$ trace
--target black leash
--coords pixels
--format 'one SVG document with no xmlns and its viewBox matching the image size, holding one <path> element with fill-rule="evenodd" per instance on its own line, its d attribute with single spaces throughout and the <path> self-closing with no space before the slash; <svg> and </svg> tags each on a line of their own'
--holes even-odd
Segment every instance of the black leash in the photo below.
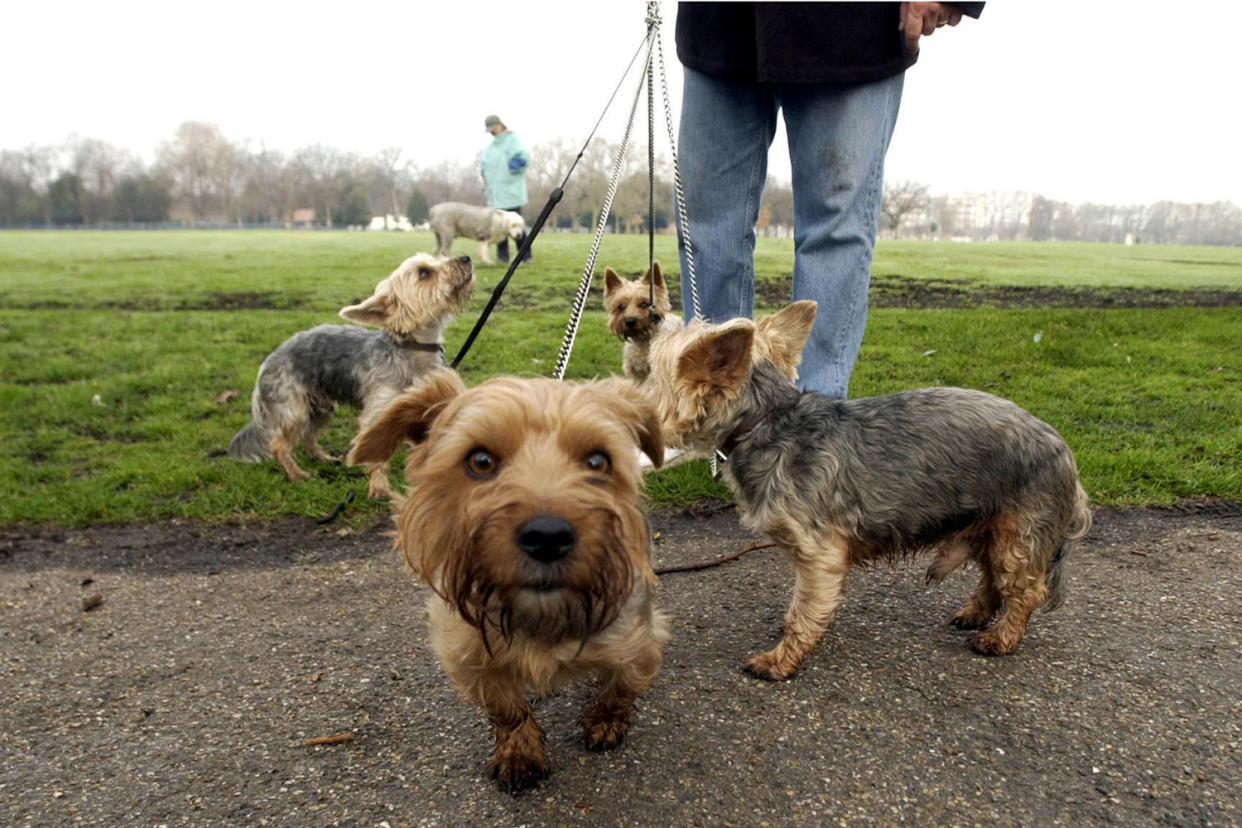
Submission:
<svg viewBox="0 0 1242 828">
<path fill-rule="evenodd" d="M 649 195 L 648 225 L 649 251 L 648 272 L 652 274 L 649 284 L 649 312 L 658 324 L 658 315 L 655 311 L 654 282 L 654 242 L 655 230 L 654 225 L 655 181 L 654 156 L 654 51 L 649 49 L 647 65 L 648 138 L 648 173 Z M 648 38 L 654 37 L 654 30 L 658 19 L 649 3 Z"/>
<path fill-rule="evenodd" d="M 629 73 L 639 53 L 647 42 L 646 36 L 636 51 L 582 147 L 566 173 L 560 185 L 553 190 L 527 235 L 520 245 L 504 276 L 494 289 L 492 295 L 476 323 L 451 364 L 454 369 L 458 367 L 476 339 L 501 297 L 516 269 L 520 265 L 553 209 L 563 196 L 563 189 L 585 152 L 617 94 Z"/>
</svg>

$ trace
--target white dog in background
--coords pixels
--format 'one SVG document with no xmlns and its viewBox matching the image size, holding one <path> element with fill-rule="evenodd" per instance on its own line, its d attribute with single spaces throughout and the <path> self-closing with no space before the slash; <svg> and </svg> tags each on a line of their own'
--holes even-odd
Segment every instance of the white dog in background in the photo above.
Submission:
<svg viewBox="0 0 1242 828">
<path fill-rule="evenodd" d="M 521 216 L 514 212 L 457 202 L 442 202 L 431 207 L 429 213 L 430 226 L 436 238 L 436 255 L 442 257 L 449 256 L 453 240 L 458 237 L 474 238 L 479 242 L 480 248 L 479 260 L 486 265 L 496 263 L 489 255 L 489 245 L 511 237 L 519 246 L 525 239 L 527 228 Z"/>
</svg>

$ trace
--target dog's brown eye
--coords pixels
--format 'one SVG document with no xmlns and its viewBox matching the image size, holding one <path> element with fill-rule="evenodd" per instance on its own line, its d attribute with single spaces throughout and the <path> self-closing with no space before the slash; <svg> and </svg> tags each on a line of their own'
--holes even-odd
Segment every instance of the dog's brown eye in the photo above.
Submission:
<svg viewBox="0 0 1242 828">
<path fill-rule="evenodd" d="M 585 463 L 588 469 L 592 472 L 598 474 L 608 474 L 611 469 L 611 461 L 607 453 L 596 451 L 587 456 Z"/>
<path fill-rule="evenodd" d="M 474 449 L 467 457 L 465 463 L 466 471 L 472 476 L 478 478 L 487 478 L 495 475 L 498 470 L 499 460 L 489 452 L 483 449 Z"/>
<path fill-rule="evenodd" d="M 642 302 L 639 307 L 643 310 L 647 310 L 650 306 L 648 302 Z"/>
<path fill-rule="evenodd" d="M 433 272 L 430 268 L 425 267 L 421 267 L 418 273 L 419 279 L 422 280 L 429 278 Z"/>
</svg>

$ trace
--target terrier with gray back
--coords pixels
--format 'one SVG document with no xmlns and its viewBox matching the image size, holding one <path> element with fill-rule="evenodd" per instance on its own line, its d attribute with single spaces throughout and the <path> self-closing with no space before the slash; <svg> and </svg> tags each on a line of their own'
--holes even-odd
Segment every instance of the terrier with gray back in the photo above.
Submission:
<svg viewBox="0 0 1242 828">
<path fill-rule="evenodd" d="M 328 455 L 319 444 L 316 436 L 329 421 L 338 402 L 360 408 L 359 424 L 364 428 L 386 405 L 417 378 L 443 363 L 443 331 L 469 299 L 475 278 L 469 256 L 441 260 L 427 254 L 415 254 L 377 285 L 372 296 L 362 303 L 342 308 L 340 316 L 350 321 L 380 328 L 374 331 L 348 325 L 322 325 L 294 335 L 270 354 L 260 365 L 252 397 L 252 420 L 230 442 L 228 456 L 243 462 L 260 462 L 275 456 L 291 482 L 310 477 L 294 460 L 293 448 L 300 441 L 311 458 L 323 462 L 340 462 L 340 458 Z M 387 462 L 369 465 L 369 496 L 391 497 Z"/>
<path fill-rule="evenodd" d="M 780 680 L 792 675 L 823 633 L 841 599 L 845 575 L 851 566 L 926 550 L 936 552 L 926 579 L 938 581 L 970 559 L 982 572 L 976 590 L 950 621 L 953 627 L 976 630 L 969 643 L 981 655 L 1014 653 L 1036 608 L 1054 609 L 1064 595 L 1064 561 L 1071 541 L 1086 534 L 1092 519 L 1070 449 L 1052 427 L 1009 401 L 975 390 L 937 387 L 844 401 L 797 389 L 791 380 L 815 316 L 815 302 L 800 302 L 756 323 L 740 318 L 714 327 L 698 322 L 656 340 L 651 354 L 652 375 L 643 387 L 655 396 L 667 438 L 692 448 L 727 453 L 726 478 L 737 497 L 744 525 L 770 535 L 795 561 L 796 583 L 781 639 L 773 649 L 750 658 L 746 670 L 761 679 Z"/>
</svg>

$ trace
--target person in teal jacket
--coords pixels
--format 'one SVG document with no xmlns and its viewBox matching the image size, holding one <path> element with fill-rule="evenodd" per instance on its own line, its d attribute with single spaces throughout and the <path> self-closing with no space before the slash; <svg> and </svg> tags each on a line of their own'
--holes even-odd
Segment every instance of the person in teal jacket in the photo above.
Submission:
<svg viewBox="0 0 1242 828">
<path fill-rule="evenodd" d="M 485 197 L 487 206 L 521 214 L 521 209 L 528 199 L 525 179 L 528 157 L 520 138 L 512 131 L 508 129 L 498 116 L 493 114 L 485 117 L 485 127 L 493 136 L 491 143 L 484 149 L 480 161 L 480 171 L 484 181 Z M 502 263 L 509 261 L 508 238 L 497 243 L 497 260 Z M 532 259 L 528 251 L 526 260 Z"/>
</svg>

